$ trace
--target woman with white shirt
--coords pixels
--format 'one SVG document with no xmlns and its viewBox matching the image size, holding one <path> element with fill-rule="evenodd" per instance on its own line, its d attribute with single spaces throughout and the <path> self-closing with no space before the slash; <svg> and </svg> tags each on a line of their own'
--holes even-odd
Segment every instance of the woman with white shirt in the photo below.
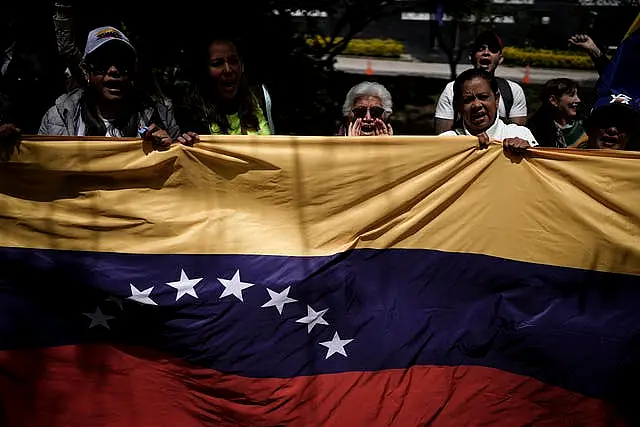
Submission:
<svg viewBox="0 0 640 427">
<path fill-rule="evenodd" d="M 469 69 L 460 74 L 455 81 L 453 87 L 453 101 L 457 116 L 454 129 L 440 134 L 442 136 L 469 135 L 478 137 L 481 145 L 486 145 L 491 140 L 501 141 L 506 149 L 521 152 L 532 146 L 539 145 L 528 128 L 515 124 L 505 124 L 499 117 L 497 113 L 500 100 L 500 95 L 497 82 L 494 76 L 482 69 Z"/>
</svg>

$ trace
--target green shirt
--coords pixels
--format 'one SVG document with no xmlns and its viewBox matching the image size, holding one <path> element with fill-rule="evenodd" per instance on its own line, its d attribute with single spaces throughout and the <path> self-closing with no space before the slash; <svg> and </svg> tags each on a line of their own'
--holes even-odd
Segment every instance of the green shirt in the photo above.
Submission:
<svg viewBox="0 0 640 427">
<path fill-rule="evenodd" d="M 261 108 L 258 105 L 255 112 L 258 119 L 258 130 L 249 130 L 241 126 L 239 115 L 237 113 L 227 116 L 229 127 L 227 134 L 232 135 L 270 135 L 271 133 L 269 125 L 265 118 Z M 210 125 L 211 135 L 219 135 L 223 134 L 218 124 L 214 123 Z"/>
</svg>

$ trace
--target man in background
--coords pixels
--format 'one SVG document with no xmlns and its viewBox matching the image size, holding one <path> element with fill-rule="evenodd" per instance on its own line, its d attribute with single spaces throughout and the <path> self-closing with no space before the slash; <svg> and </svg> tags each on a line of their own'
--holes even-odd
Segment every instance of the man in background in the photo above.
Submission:
<svg viewBox="0 0 640 427">
<path fill-rule="evenodd" d="M 471 47 L 471 62 L 475 68 L 483 68 L 493 75 L 504 59 L 502 55 L 503 45 L 502 39 L 491 29 L 478 34 Z M 514 123 L 520 125 L 525 125 L 527 117 L 527 107 L 525 94 L 520 85 L 512 81 L 497 77 L 500 94 L 499 115 L 506 123 Z M 436 134 L 453 129 L 455 118 L 455 108 L 453 104 L 453 82 L 449 82 L 440 96 L 435 113 L 435 124 Z"/>
</svg>

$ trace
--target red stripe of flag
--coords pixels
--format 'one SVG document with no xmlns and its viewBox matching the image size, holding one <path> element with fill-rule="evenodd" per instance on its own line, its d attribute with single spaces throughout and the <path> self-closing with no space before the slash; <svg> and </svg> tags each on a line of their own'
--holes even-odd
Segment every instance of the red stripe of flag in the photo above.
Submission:
<svg viewBox="0 0 640 427">
<path fill-rule="evenodd" d="M 0 352 L 1 424 L 12 427 L 113 426 L 125 427 L 164 426 L 199 427 L 204 425 L 219 426 L 388 426 L 537 425 L 590 425 L 624 425 L 607 404 L 533 379 L 490 368 L 475 366 L 416 366 L 406 370 L 389 370 L 377 372 L 351 372 L 284 379 L 279 378 L 257 379 L 224 374 L 210 369 L 193 366 L 144 349 L 101 345 L 84 345 Z"/>
</svg>

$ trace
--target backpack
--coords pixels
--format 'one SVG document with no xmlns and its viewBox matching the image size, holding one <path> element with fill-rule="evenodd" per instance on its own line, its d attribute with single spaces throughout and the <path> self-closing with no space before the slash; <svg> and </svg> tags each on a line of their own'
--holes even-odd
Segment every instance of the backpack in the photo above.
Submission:
<svg viewBox="0 0 640 427">
<path fill-rule="evenodd" d="M 260 85 L 260 93 L 256 94 L 258 99 L 259 105 L 262 110 L 269 125 L 271 134 L 275 136 L 275 130 L 273 122 L 272 113 L 272 104 L 271 97 L 265 85 Z"/>
<path fill-rule="evenodd" d="M 510 112 L 514 102 L 513 93 L 510 85 L 508 81 L 504 78 L 496 77 L 497 82 L 502 101 L 504 102 L 506 115 L 505 119 L 509 120 L 510 116 Z"/>
</svg>

